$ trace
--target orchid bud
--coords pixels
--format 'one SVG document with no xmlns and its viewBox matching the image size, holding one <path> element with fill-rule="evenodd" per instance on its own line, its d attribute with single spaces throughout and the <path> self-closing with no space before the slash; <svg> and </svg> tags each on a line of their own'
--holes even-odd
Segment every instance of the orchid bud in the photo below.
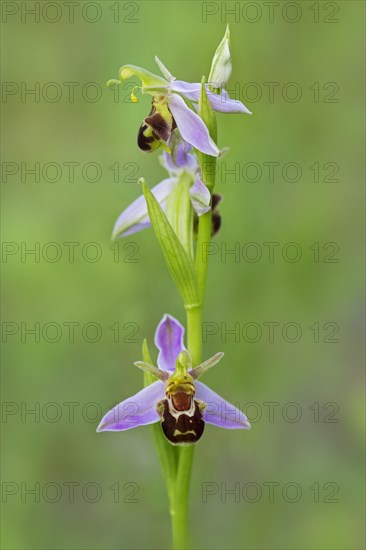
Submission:
<svg viewBox="0 0 366 550">
<path fill-rule="evenodd" d="M 230 49 L 230 35 L 229 26 L 227 26 L 225 34 L 214 55 L 208 80 L 211 87 L 218 91 L 222 88 L 224 88 L 230 77 L 232 68 Z"/>
</svg>

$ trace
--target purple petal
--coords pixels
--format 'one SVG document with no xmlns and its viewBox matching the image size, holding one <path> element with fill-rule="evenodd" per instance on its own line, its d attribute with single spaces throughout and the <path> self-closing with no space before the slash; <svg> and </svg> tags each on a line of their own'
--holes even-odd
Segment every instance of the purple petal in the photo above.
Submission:
<svg viewBox="0 0 366 550">
<path fill-rule="evenodd" d="M 240 428 L 245 429 L 250 429 L 250 425 L 245 415 L 240 410 L 217 394 L 204 384 L 198 381 L 195 382 L 196 391 L 195 398 L 206 403 L 207 407 L 203 415 L 205 422 L 228 429 L 236 429 Z"/>
<path fill-rule="evenodd" d="M 209 135 L 208 130 L 201 118 L 188 107 L 180 96 L 176 94 L 170 94 L 168 97 L 169 108 L 174 118 L 178 128 L 184 140 L 185 140 L 200 151 L 211 156 L 219 156 L 220 152 L 216 145 Z"/>
<path fill-rule="evenodd" d="M 191 185 L 190 192 L 191 202 L 194 209 L 198 216 L 200 216 L 206 213 L 210 210 L 210 202 L 211 196 L 209 191 L 202 181 L 198 173 L 192 186 Z"/>
<path fill-rule="evenodd" d="M 143 230 L 151 226 L 151 223 L 149 219 L 148 220 L 140 222 L 141 223 L 136 223 L 131 227 L 118 235 L 117 234 L 118 229 L 113 229 L 112 241 L 116 238 L 120 238 L 128 236 Z"/>
<path fill-rule="evenodd" d="M 209 85 L 206 85 L 206 89 L 207 95 L 214 110 L 220 112 L 253 114 L 238 100 L 230 99 L 228 92 L 224 89 L 221 90 L 220 94 L 216 94 L 209 89 Z M 175 92 L 180 93 L 190 100 L 197 102 L 199 101 L 201 85 L 200 83 L 189 83 L 182 81 L 175 81 L 170 84 L 170 89 Z"/>
<path fill-rule="evenodd" d="M 173 317 L 167 314 L 166 314 L 159 323 L 155 335 L 155 344 L 159 351 L 157 362 L 160 369 L 167 371 L 174 371 L 176 360 L 180 352 L 185 349 L 183 341 L 184 335 L 184 327 Z"/>
<path fill-rule="evenodd" d="M 147 211 L 147 207 L 145 199 L 143 195 L 141 195 L 122 212 L 115 223 L 112 234 L 112 239 L 129 235 L 137 232 L 151 225 Z M 169 178 L 164 180 L 152 188 L 151 190 L 161 205 L 164 208 L 167 199 L 173 187 L 178 182 L 177 178 Z"/>
<path fill-rule="evenodd" d="M 131 429 L 140 426 L 157 422 L 161 418 L 155 409 L 157 402 L 165 397 L 165 386 L 162 381 L 159 380 L 146 387 L 133 396 L 125 400 L 115 407 L 104 416 L 97 429 L 98 432 L 105 431 L 118 431 Z"/>
<path fill-rule="evenodd" d="M 198 101 L 199 96 L 201 87 L 201 83 L 191 83 L 179 80 L 174 80 L 176 81 L 171 82 L 169 87 L 171 91 L 182 94 L 188 98 L 186 99 L 191 99 L 194 101 Z"/>
<path fill-rule="evenodd" d="M 229 96 L 228 92 L 224 89 L 221 90 L 220 94 L 216 94 L 207 88 L 207 95 L 214 110 L 219 112 L 234 113 L 240 113 L 253 114 L 246 107 L 243 103 L 238 100 L 232 99 Z"/>
<path fill-rule="evenodd" d="M 184 169 L 191 172 L 196 172 L 198 165 L 196 157 L 190 153 L 192 146 L 187 142 L 182 139 L 178 131 L 177 130 L 173 132 L 171 137 L 167 144 L 171 150 L 171 154 L 164 152 L 162 162 L 164 167 L 171 173 L 177 173 Z"/>
</svg>

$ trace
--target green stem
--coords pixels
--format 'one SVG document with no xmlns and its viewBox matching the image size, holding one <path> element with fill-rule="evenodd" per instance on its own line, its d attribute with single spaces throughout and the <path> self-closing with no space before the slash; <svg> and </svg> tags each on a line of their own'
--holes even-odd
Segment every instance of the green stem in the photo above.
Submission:
<svg viewBox="0 0 366 550">
<path fill-rule="evenodd" d="M 198 240 L 196 258 L 196 269 L 198 280 L 200 296 L 202 301 L 201 304 L 191 308 L 186 308 L 187 318 L 187 341 L 188 349 L 191 355 L 193 366 L 197 366 L 201 362 L 202 350 L 202 304 L 205 292 L 207 272 L 207 262 L 204 257 L 205 249 L 205 243 L 209 243 L 211 236 L 211 212 L 199 218 Z M 174 503 L 171 511 L 172 515 L 173 543 L 174 550 L 186 550 L 188 547 L 188 531 L 189 489 L 194 451 L 194 445 L 179 448 L 179 455 L 174 495 Z"/>
<path fill-rule="evenodd" d="M 194 451 L 194 445 L 179 448 L 179 458 L 177 474 L 175 487 L 174 502 L 172 518 L 173 542 L 173 546 L 174 550 L 187 550 L 188 546 L 188 539 L 189 489 Z"/>
<path fill-rule="evenodd" d="M 209 246 L 211 238 L 211 220 L 212 216 L 211 210 L 199 218 L 196 253 L 195 266 L 198 282 L 199 295 L 202 305 L 204 301 L 206 284 L 208 264 L 208 258 Z"/>
<path fill-rule="evenodd" d="M 201 304 L 203 305 L 205 297 L 208 263 L 208 252 L 211 239 L 212 225 L 212 212 L 211 210 L 198 218 L 198 228 L 195 267 L 197 276 L 199 293 Z M 212 195 L 215 184 L 216 162 L 216 158 L 202 154 L 197 155 L 200 163 L 202 180 L 205 184 Z M 216 141 L 217 137 L 216 122 L 214 117 L 213 119 L 214 123 L 210 133 L 212 138 Z"/>
<path fill-rule="evenodd" d="M 174 499 L 172 519 L 173 539 L 173 548 L 176 550 L 186 550 L 188 547 L 188 531 L 189 489 L 194 451 L 194 445 L 184 446 L 179 448 L 179 455 L 174 495 Z M 202 338 L 202 305 L 191 308 L 187 308 L 187 339 L 188 349 L 191 355 L 194 367 L 199 364 L 201 360 Z"/>
<path fill-rule="evenodd" d="M 200 304 L 192 308 L 186 308 L 187 322 L 187 342 L 188 350 L 190 354 L 192 359 L 192 363 L 193 367 L 197 366 L 201 362 L 202 346 L 202 305 Z"/>
<path fill-rule="evenodd" d="M 208 264 L 207 255 L 211 237 L 212 225 L 212 216 L 211 211 L 199 217 L 195 265 L 195 269 L 198 282 L 199 304 L 186 307 L 187 323 L 187 344 L 192 360 L 193 367 L 200 365 L 202 353 L 202 312 L 205 296 Z M 188 550 L 189 489 L 194 451 L 194 444 L 179 448 L 176 480 L 174 489 L 173 504 L 171 508 L 172 517 L 173 545 L 174 550 Z M 212 195 L 215 183 L 216 159 L 202 154 L 198 154 L 202 178 Z M 212 111 L 210 115 L 206 109 L 209 120 L 208 126 L 211 130 L 211 137 L 216 141 L 216 121 Z M 200 101 L 199 114 L 207 123 Z M 204 80 L 200 93 L 205 95 Z"/>
</svg>

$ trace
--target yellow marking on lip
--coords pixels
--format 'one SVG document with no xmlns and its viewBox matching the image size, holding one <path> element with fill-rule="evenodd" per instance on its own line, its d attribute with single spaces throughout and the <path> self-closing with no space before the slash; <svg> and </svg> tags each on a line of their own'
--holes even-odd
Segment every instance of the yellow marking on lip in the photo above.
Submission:
<svg viewBox="0 0 366 550">
<path fill-rule="evenodd" d="M 184 435 L 191 434 L 196 435 L 196 432 L 191 430 L 184 432 L 179 431 L 181 430 L 175 429 L 174 434 L 173 432 L 173 437 L 179 435 Z"/>
</svg>

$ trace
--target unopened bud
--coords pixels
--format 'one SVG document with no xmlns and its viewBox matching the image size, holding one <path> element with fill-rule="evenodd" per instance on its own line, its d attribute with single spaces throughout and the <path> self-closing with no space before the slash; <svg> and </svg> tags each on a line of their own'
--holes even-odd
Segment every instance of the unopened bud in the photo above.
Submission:
<svg viewBox="0 0 366 550">
<path fill-rule="evenodd" d="M 208 80 L 211 87 L 212 88 L 219 93 L 220 89 L 224 88 L 230 77 L 232 68 L 230 49 L 230 35 L 229 26 L 227 26 L 225 34 L 214 55 Z"/>
</svg>

